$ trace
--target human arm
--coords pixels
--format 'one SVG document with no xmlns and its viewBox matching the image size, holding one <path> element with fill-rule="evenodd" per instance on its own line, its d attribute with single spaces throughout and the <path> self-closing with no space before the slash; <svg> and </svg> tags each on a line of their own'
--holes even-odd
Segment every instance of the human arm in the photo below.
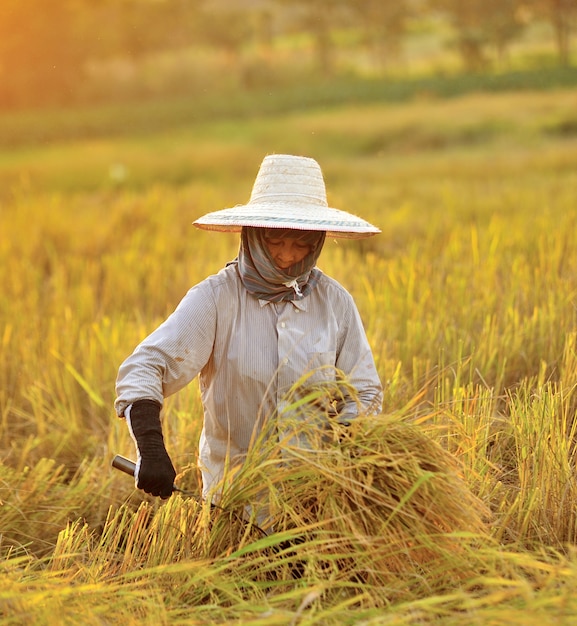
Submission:
<svg viewBox="0 0 577 626">
<path fill-rule="evenodd" d="M 213 342 L 215 315 L 210 292 L 202 288 L 193 288 L 185 297 L 171 316 L 142 342 L 122 364 L 119 369 L 116 386 L 117 395 L 115 406 L 118 415 L 125 418 L 136 447 L 137 461 L 135 480 L 137 487 L 153 495 L 165 498 L 170 497 L 175 476 L 175 471 L 165 446 L 160 419 L 160 414 L 164 398 L 188 384 L 198 373 L 210 356 Z"/>
<path fill-rule="evenodd" d="M 212 350 L 216 328 L 217 311 L 207 281 L 204 281 L 189 291 L 172 314 L 155 330 L 143 340 L 121 365 L 117 374 L 115 407 L 118 417 L 124 417 L 126 408 L 136 401 L 143 399 L 155 400 L 162 408 L 164 398 L 177 392 L 188 384 L 194 379 L 210 357 Z"/>
</svg>

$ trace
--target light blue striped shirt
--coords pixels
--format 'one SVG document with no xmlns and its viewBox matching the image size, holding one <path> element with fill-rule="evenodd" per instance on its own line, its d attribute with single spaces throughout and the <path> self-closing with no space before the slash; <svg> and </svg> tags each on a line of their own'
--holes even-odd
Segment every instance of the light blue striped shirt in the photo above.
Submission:
<svg viewBox="0 0 577 626">
<path fill-rule="evenodd" d="M 204 421 L 199 450 L 204 496 L 221 479 L 226 464 L 242 462 L 256 431 L 262 427 L 263 420 L 275 414 L 281 421 L 287 402 L 287 394 L 304 373 L 309 373 L 307 384 L 312 385 L 342 372 L 356 391 L 356 397 L 346 396 L 337 400 L 335 409 L 339 420 L 348 421 L 360 412 L 377 415 L 381 410 L 382 388 L 358 310 L 350 294 L 335 280 L 322 273 L 314 290 L 305 299 L 275 304 L 252 297 L 242 285 L 235 265 L 230 265 L 191 288 L 173 313 L 139 345 L 120 367 L 117 380 L 116 412 L 120 417 L 135 400 L 149 398 L 162 403 L 164 398 L 180 390 L 198 375 L 204 412 Z"/>
</svg>

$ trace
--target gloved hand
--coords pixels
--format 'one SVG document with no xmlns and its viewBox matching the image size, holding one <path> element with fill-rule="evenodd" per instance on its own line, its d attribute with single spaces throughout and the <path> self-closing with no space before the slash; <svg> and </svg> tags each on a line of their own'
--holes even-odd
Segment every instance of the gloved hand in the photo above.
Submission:
<svg viewBox="0 0 577 626">
<path fill-rule="evenodd" d="M 172 494 L 176 472 L 165 447 L 160 420 L 160 411 L 161 407 L 155 400 L 139 400 L 133 403 L 126 417 L 130 432 L 136 446 L 137 458 L 135 473 L 135 486 L 154 496 L 159 496 L 163 499 L 167 499 Z"/>
</svg>

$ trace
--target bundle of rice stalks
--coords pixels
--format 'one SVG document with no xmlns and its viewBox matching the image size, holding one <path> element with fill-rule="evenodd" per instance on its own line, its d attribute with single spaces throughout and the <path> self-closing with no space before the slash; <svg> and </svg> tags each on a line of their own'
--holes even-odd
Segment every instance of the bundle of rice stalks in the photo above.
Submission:
<svg viewBox="0 0 577 626">
<path fill-rule="evenodd" d="M 328 430 L 299 421 L 297 446 L 295 437 L 288 434 L 285 440 L 259 450 L 268 457 L 258 462 L 255 451 L 235 477 L 233 487 L 225 491 L 223 505 L 227 507 L 265 498 L 271 531 L 293 539 L 288 543 L 280 542 L 280 555 L 298 561 L 300 570 L 318 578 L 343 581 L 409 590 L 412 582 L 438 590 L 445 585 L 454 588 L 455 582 L 478 576 L 482 566 L 475 555 L 479 546 L 489 540 L 486 525 L 489 515 L 488 509 L 470 490 L 461 475 L 458 460 L 417 426 L 396 417 L 379 416 L 359 419 L 346 428 L 336 424 Z"/>
<path fill-rule="evenodd" d="M 301 412 L 293 421 L 270 419 L 241 464 L 230 467 L 223 479 L 216 506 L 175 497 L 159 507 L 140 506 L 135 518 L 120 523 L 118 515 L 107 521 L 101 543 L 114 558 L 106 558 L 108 564 L 114 562 L 116 572 L 190 559 L 221 564 L 229 575 L 245 584 L 289 581 L 295 577 L 305 577 L 312 581 L 326 581 L 331 589 L 383 590 L 387 602 L 429 593 L 444 593 L 460 583 L 480 578 L 488 566 L 481 556 L 492 542 L 486 527 L 490 512 L 464 481 L 458 459 L 418 426 L 399 415 L 362 417 L 345 426 Z"/>
</svg>

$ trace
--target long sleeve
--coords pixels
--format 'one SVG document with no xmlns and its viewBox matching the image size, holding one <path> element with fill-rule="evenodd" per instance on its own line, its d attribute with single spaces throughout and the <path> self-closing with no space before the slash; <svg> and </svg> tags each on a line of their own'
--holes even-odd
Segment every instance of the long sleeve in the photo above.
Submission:
<svg viewBox="0 0 577 626">
<path fill-rule="evenodd" d="M 118 415 L 122 416 L 127 406 L 139 399 L 151 399 L 163 404 L 164 398 L 180 390 L 195 378 L 210 357 L 213 348 L 217 317 L 214 299 L 210 290 L 201 283 L 189 291 L 172 314 L 161 325 L 136 347 L 134 351 L 120 366 L 116 383 L 117 396 L 115 406 Z"/>
</svg>

